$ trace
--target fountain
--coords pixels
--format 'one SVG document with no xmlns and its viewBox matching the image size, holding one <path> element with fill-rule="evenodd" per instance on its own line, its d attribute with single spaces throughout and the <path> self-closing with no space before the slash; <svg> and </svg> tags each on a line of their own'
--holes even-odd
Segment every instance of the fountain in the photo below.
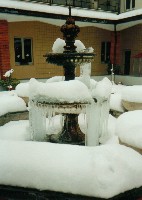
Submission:
<svg viewBox="0 0 142 200">
<path fill-rule="evenodd" d="M 65 24 L 61 27 L 61 31 L 63 34 L 63 39 L 65 40 L 65 44 L 63 52 L 61 53 L 56 52 L 48 53 L 45 55 L 47 63 L 55 64 L 59 66 L 63 66 L 64 72 L 65 81 L 60 82 L 52 84 L 39 84 L 34 80 L 31 81 L 32 83 L 30 94 L 31 94 L 30 101 L 30 110 L 29 114 L 31 134 L 31 139 L 37 141 L 47 141 L 55 143 L 63 143 L 70 144 L 87 145 L 94 146 L 99 144 L 99 137 L 102 141 L 107 135 L 107 123 L 109 111 L 109 107 L 110 85 L 107 94 L 98 92 L 91 92 L 85 84 L 80 81 L 75 80 L 75 69 L 77 66 L 81 66 L 81 74 L 83 70 L 84 72 L 83 79 L 86 75 L 88 83 L 88 79 L 90 71 L 90 66 L 85 70 L 85 64 L 91 63 L 94 59 L 95 54 L 93 52 L 91 47 L 80 52 L 76 52 L 75 40 L 80 30 L 71 16 L 71 8 L 69 5 L 69 16 L 67 19 Z M 46 125 L 46 116 L 49 120 L 57 114 L 62 114 L 64 120 L 61 120 L 62 127 L 63 127 L 61 132 L 57 134 L 52 134 L 47 136 Z M 78 124 L 78 117 L 80 113 L 86 114 L 87 134 L 82 133 Z M 101 90 L 104 91 L 107 84 L 109 85 L 108 81 L 104 80 L 101 84 Z M 58 91 L 63 91 L 62 97 L 58 93 Z M 69 95 L 71 98 L 64 98 Z M 100 90 L 98 83 L 98 91 Z M 33 91 L 35 93 L 32 95 Z"/>
<path fill-rule="evenodd" d="M 62 53 L 50 53 L 46 54 L 47 59 L 46 59 L 48 63 L 57 64 L 55 65 L 63 66 L 64 71 L 65 81 L 74 80 L 75 78 L 75 67 L 82 65 L 86 63 L 90 63 L 94 58 L 95 54 L 87 52 L 88 53 L 82 52 L 78 53 L 76 50 L 76 46 L 74 45 L 75 41 L 75 39 L 80 31 L 79 26 L 75 25 L 75 21 L 71 16 L 71 8 L 69 5 L 69 16 L 67 19 L 65 24 L 61 27 L 61 31 L 63 34 L 63 40 L 64 38 L 66 44 L 64 47 L 64 52 Z M 57 141 L 63 143 L 80 144 L 84 143 L 84 135 L 81 131 L 78 124 L 78 112 L 77 114 L 73 113 L 64 113 L 64 119 L 65 117 L 64 123 L 63 130 L 59 137 L 55 139 L 56 138 L 51 136 L 50 141 L 54 142 Z M 83 105 L 73 103 L 72 105 L 67 105 L 67 107 L 75 107 L 77 108 L 78 106 L 82 107 Z"/>
</svg>

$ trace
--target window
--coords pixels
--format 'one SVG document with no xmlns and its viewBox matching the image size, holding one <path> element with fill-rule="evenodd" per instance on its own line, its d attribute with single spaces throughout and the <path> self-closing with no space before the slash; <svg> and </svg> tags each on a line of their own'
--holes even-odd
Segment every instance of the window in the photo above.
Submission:
<svg viewBox="0 0 142 200">
<path fill-rule="evenodd" d="M 14 42 L 15 56 L 15 63 L 18 65 L 28 65 L 32 64 L 32 39 L 28 38 L 14 38 Z"/>
<path fill-rule="evenodd" d="M 135 0 L 126 0 L 126 10 L 134 9 L 135 7 Z"/>
<path fill-rule="evenodd" d="M 110 59 L 110 51 L 111 43 L 109 42 L 102 42 L 101 47 L 101 62 L 104 63 L 108 63 L 108 62 Z"/>
</svg>

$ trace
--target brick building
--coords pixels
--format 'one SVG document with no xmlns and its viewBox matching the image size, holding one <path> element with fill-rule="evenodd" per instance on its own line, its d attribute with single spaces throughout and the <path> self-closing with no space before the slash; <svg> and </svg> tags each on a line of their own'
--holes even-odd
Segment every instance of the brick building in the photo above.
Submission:
<svg viewBox="0 0 142 200">
<path fill-rule="evenodd" d="M 34 1 L 30 0 L 23 1 L 17 0 L 6 0 L 4 1 L 0 0 L 0 68 L 1 78 L 8 69 L 13 68 L 14 70 L 13 77 L 20 79 L 25 79 L 33 77 L 38 78 L 47 78 L 63 74 L 62 67 L 59 67 L 46 63 L 45 58 L 43 56 L 48 52 L 52 51 L 52 45 L 57 38 L 62 38 L 62 35 L 60 31 L 60 26 L 64 24 L 68 14 L 68 7 L 69 1 L 65 0 L 45 0 L 47 1 L 39 0 Z M 92 64 L 92 76 L 97 75 L 103 75 L 107 74 L 107 63 L 110 59 L 112 64 L 119 66 L 122 74 L 133 74 L 132 65 L 132 56 L 142 51 L 142 41 L 141 37 L 142 29 L 142 4 L 141 0 L 89 0 L 75 1 L 71 0 L 70 3 L 72 7 L 72 15 L 75 19 L 77 25 L 79 25 L 81 30 L 77 39 L 81 40 L 86 47 L 93 47 L 96 54 L 95 60 Z M 79 68 L 77 68 L 76 73 L 79 74 Z"/>
</svg>

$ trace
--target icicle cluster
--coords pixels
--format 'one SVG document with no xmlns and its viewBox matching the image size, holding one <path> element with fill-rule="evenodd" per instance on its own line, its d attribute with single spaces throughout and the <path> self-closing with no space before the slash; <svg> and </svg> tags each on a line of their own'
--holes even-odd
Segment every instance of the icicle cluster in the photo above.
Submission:
<svg viewBox="0 0 142 200">
<path fill-rule="evenodd" d="M 95 146 L 100 144 L 98 143 L 103 143 L 105 140 L 109 138 L 107 126 L 108 125 L 109 109 L 109 104 L 111 91 L 112 85 L 110 81 L 106 78 L 103 79 L 103 80 L 97 83 L 96 88 L 92 91 L 92 95 L 94 100 L 91 105 L 88 106 L 87 113 L 87 125 L 86 144 L 88 146 Z"/>
<path fill-rule="evenodd" d="M 101 81 L 97 83 L 95 88 L 92 91 L 92 100 L 88 103 L 89 102 L 83 103 L 76 102 L 78 103 L 73 102 L 69 103 L 70 102 L 51 103 L 48 98 L 43 101 L 40 100 L 42 100 L 42 96 L 38 95 L 39 96 L 31 96 L 30 99 L 30 109 L 29 107 L 30 118 L 29 116 L 31 135 L 31 139 L 35 141 L 45 141 L 48 133 L 49 135 L 51 131 L 54 135 L 53 129 L 56 132 L 54 128 L 54 119 L 57 114 L 78 114 L 83 113 L 86 118 L 87 129 L 86 140 L 86 145 L 89 146 L 95 146 L 100 144 L 98 143 L 103 143 L 105 140 L 109 138 L 109 136 L 107 130 L 107 126 L 109 114 L 109 103 L 111 91 L 111 87 L 112 85 L 110 81 L 106 78 Z M 61 116 L 60 125 L 60 127 L 63 127 L 64 123 L 64 118 L 65 117 Z"/>
<path fill-rule="evenodd" d="M 91 68 L 91 63 L 89 63 L 87 64 L 81 65 L 80 68 L 80 79 L 81 77 L 80 81 L 82 81 L 90 90 L 90 82 Z"/>
<path fill-rule="evenodd" d="M 62 104 L 48 104 L 48 102 L 40 103 L 42 102 L 37 102 L 36 100 L 30 99 L 29 108 L 29 119 L 30 125 L 31 139 L 35 141 L 45 141 L 46 139 L 46 135 L 49 134 L 51 129 L 53 130 L 54 124 L 54 118 L 56 114 L 63 114 L 67 113 L 72 114 L 86 113 L 86 110 L 87 104 L 66 104 L 68 105 Z M 62 115 L 60 123 L 60 127 L 63 127 L 64 123 L 64 120 Z M 47 122 L 46 117 L 48 120 L 48 125 Z M 48 126 L 48 130 L 47 128 Z"/>
</svg>

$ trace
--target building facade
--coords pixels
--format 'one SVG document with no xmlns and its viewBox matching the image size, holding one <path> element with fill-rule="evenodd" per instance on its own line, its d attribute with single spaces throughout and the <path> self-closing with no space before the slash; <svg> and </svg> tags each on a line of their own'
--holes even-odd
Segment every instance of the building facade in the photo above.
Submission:
<svg viewBox="0 0 142 200">
<path fill-rule="evenodd" d="M 20 79 L 28 79 L 33 77 L 38 78 L 48 78 L 54 76 L 63 75 L 63 71 L 62 67 L 52 65 L 47 63 L 44 56 L 47 52 L 51 52 L 54 41 L 58 38 L 62 38 L 62 35 L 60 31 L 60 25 L 64 24 L 68 14 L 68 8 L 69 2 L 72 7 L 72 14 L 81 30 L 77 39 L 81 40 L 86 47 L 93 47 L 96 54 L 94 62 L 92 64 L 92 69 L 91 76 L 100 75 L 104 75 L 108 73 L 107 70 L 108 62 L 110 62 L 119 68 L 119 73 L 128 75 L 133 74 L 133 70 L 132 66 L 133 62 L 132 56 L 141 52 L 142 50 L 142 44 L 141 40 L 142 26 L 141 22 L 142 18 L 142 10 L 137 8 L 142 8 L 142 2 L 139 0 L 112 0 L 108 1 L 104 0 L 74 1 L 60 0 L 62 1 L 49 0 L 42 2 L 42 0 L 36 1 L 36 3 L 31 0 L 27 1 L 18 1 L 7 0 L 4 5 L 0 6 L 0 66 L 1 78 L 3 78 L 3 74 L 9 69 L 14 69 L 13 77 Z M 79 75 L 79 67 L 76 70 L 76 75 Z M 11 4 L 6 6 L 6 2 L 12 2 Z M 55 10 L 59 12 L 55 13 L 54 14 Z"/>
</svg>

